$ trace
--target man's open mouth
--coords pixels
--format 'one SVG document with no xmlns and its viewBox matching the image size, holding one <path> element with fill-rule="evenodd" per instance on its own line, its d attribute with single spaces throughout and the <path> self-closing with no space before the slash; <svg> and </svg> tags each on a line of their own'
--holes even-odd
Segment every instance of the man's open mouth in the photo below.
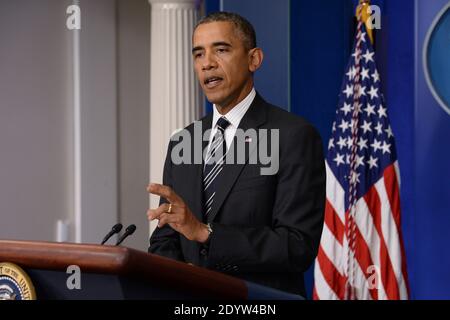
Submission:
<svg viewBox="0 0 450 320">
<path fill-rule="evenodd" d="M 220 84 L 223 79 L 220 77 L 209 77 L 205 79 L 204 84 L 205 84 L 207 88 L 211 88 L 215 87 Z"/>
</svg>

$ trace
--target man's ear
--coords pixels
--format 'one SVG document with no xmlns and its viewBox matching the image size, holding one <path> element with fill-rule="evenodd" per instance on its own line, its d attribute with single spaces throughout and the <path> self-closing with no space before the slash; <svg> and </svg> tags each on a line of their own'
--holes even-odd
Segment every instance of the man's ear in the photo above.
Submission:
<svg viewBox="0 0 450 320">
<path fill-rule="evenodd" d="M 254 72 L 261 66 L 263 59 L 264 56 L 261 48 L 254 48 L 250 50 L 248 54 L 249 62 L 249 71 L 253 73 Z"/>
</svg>

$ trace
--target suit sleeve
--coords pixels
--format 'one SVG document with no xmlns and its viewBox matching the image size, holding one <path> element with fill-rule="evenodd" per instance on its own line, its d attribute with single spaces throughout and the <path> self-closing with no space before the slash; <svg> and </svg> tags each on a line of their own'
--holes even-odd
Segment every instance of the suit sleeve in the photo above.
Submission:
<svg viewBox="0 0 450 320">
<path fill-rule="evenodd" d="M 173 229 L 167 224 L 161 228 L 157 227 L 151 236 L 150 241 L 150 246 L 148 252 L 176 260 L 181 261 L 185 261 L 181 250 L 180 243 L 180 234 Z M 172 187 L 172 164 L 170 156 L 172 148 L 172 141 L 170 141 L 165 161 L 163 173 L 163 184 Z M 160 197 L 160 205 L 167 202 L 164 198 Z"/>
<path fill-rule="evenodd" d="M 251 227 L 238 227 L 212 223 L 213 231 L 210 239 L 207 266 L 219 270 L 222 265 L 231 266 L 235 271 L 244 272 L 303 272 L 308 269 L 316 257 L 320 240 L 323 225 L 325 201 L 326 179 L 322 142 L 318 133 L 312 126 L 305 125 L 296 129 L 280 143 L 280 164 L 278 174 L 276 196 L 273 209 L 271 226 Z"/>
</svg>

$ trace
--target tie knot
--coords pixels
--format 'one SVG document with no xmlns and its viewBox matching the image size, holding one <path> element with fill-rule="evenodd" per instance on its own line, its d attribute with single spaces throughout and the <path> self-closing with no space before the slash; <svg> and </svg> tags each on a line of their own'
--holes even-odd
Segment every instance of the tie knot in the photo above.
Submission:
<svg viewBox="0 0 450 320">
<path fill-rule="evenodd" d="M 222 118 L 219 118 L 217 122 L 217 126 L 222 130 L 220 131 L 225 131 L 225 130 L 230 124 L 230 122 L 224 117 L 220 117 Z"/>
</svg>

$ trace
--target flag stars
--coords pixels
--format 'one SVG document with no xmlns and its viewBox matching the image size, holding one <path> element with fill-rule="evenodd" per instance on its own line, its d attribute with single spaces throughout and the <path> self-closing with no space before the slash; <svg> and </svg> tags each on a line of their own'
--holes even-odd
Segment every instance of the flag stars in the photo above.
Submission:
<svg viewBox="0 0 450 320">
<path fill-rule="evenodd" d="M 381 88 L 381 76 L 376 67 L 374 50 L 368 46 L 370 41 L 366 31 L 359 30 L 357 44 L 352 52 L 349 67 L 345 70 L 344 81 L 339 94 L 339 103 L 336 109 L 336 117 L 332 127 L 332 136 L 328 141 L 328 163 L 333 165 L 334 170 L 336 170 L 340 181 L 344 180 L 357 188 L 357 192 L 364 191 L 364 185 L 360 191 L 358 185 L 362 183 L 370 182 L 376 178 L 369 170 L 380 171 L 393 160 L 391 155 L 395 152 L 392 128 L 389 124 L 387 110 Z"/>
<path fill-rule="evenodd" d="M 376 114 L 375 111 L 375 105 L 371 105 L 370 103 L 367 103 L 367 107 L 363 110 L 367 113 L 367 117 L 370 117 L 371 114 Z"/>
<path fill-rule="evenodd" d="M 374 152 L 376 152 L 380 149 L 382 149 L 381 145 L 381 141 L 379 141 L 375 138 L 373 143 L 370 145 L 374 150 Z"/>
<path fill-rule="evenodd" d="M 365 119 L 364 121 L 364 123 L 361 127 L 361 129 L 365 130 L 364 131 L 364 135 L 367 131 L 372 132 L 371 126 L 369 121 L 368 123 Z"/>
<path fill-rule="evenodd" d="M 348 192 L 352 193 L 350 199 L 356 201 L 365 195 L 383 176 L 384 171 L 397 160 L 393 130 L 389 122 L 388 105 L 384 99 L 381 75 L 377 69 L 376 62 L 377 55 L 371 46 L 368 32 L 361 23 L 356 39 L 347 67 L 342 73 L 343 84 L 337 90 L 338 100 L 333 109 L 336 113 L 332 129 L 332 136 L 323 142 L 328 149 L 326 160 L 332 171 L 334 179 L 344 188 L 347 204 Z"/>
<path fill-rule="evenodd" d="M 349 129 L 349 122 L 348 122 L 343 119 L 342 120 L 342 121 L 340 125 L 338 126 L 342 131 L 344 134 L 346 130 Z"/>
<path fill-rule="evenodd" d="M 360 182 L 359 178 L 360 174 L 361 173 L 353 172 L 351 173 L 350 182 L 351 184 L 355 184 Z"/>
<path fill-rule="evenodd" d="M 379 81 L 380 81 L 380 76 L 376 68 L 373 74 L 372 73 L 373 82 L 375 83 Z"/>
<path fill-rule="evenodd" d="M 356 74 L 356 69 L 353 65 L 351 68 L 349 68 L 348 72 L 346 74 L 349 78 L 349 80 L 353 80 Z"/>
<path fill-rule="evenodd" d="M 355 163 L 356 167 L 354 168 L 358 168 L 360 166 L 364 166 L 364 156 L 362 156 L 356 155 L 355 159 L 356 161 L 356 165 Z"/>
<path fill-rule="evenodd" d="M 346 139 L 345 140 L 342 136 L 339 138 L 339 142 L 338 140 L 337 144 L 342 151 L 342 147 L 343 149 L 346 145 L 347 144 Z"/>
<path fill-rule="evenodd" d="M 358 103 L 354 105 L 354 109 L 357 114 L 360 114 L 361 113 L 362 103 Z"/>
<path fill-rule="evenodd" d="M 346 116 L 351 110 L 351 105 L 344 102 L 344 106 L 340 109 Z"/>
<path fill-rule="evenodd" d="M 342 92 L 347 95 L 345 96 L 348 98 L 353 95 L 353 86 L 349 85 L 346 85 L 346 89 Z"/>
<path fill-rule="evenodd" d="M 331 138 L 329 141 L 328 146 L 328 150 L 330 150 L 335 147 L 334 142 L 334 138 Z"/>
<path fill-rule="evenodd" d="M 374 57 L 374 52 L 371 52 L 367 49 L 365 54 L 363 56 L 364 59 L 366 64 L 370 61 L 374 62 L 373 55 Z"/>
<path fill-rule="evenodd" d="M 388 138 L 389 138 L 393 137 L 393 133 L 391 128 L 390 125 L 389 125 L 387 129 L 385 129 L 386 134 L 387 132 Z"/>
<path fill-rule="evenodd" d="M 365 93 L 366 87 L 364 86 L 356 86 L 355 89 L 355 98 L 360 98 L 362 96 L 366 96 L 366 91 Z"/>
<path fill-rule="evenodd" d="M 378 135 L 382 135 L 383 132 L 382 127 L 382 123 L 380 122 L 378 122 L 377 127 L 376 125 L 375 129 Z"/>
<path fill-rule="evenodd" d="M 368 139 L 363 139 L 361 136 L 360 138 L 357 144 L 358 144 L 360 150 L 361 152 L 364 148 L 368 149 L 367 143 L 368 141 Z"/>
<path fill-rule="evenodd" d="M 361 33 L 361 38 L 360 38 L 362 42 L 366 42 L 365 37 L 366 33 L 364 32 Z"/>
<path fill-rule="evenodd" d="M 353 145 L 353 141 L 352 138 L 348 137 L 347 140 L 347 146 L 349 149 L 350 150 Z"/>
<path fill-rule="evenodd" d="M 378 114 L 380 118 L 385 117 L 387 118 L 387 110 L 388 109 L 384 108 L 383 107 L 381 104 L 378 110 Z"/>
<path fill-rule="evenodd" d="M 375 167 L 377 168 L 378 167 L 377 160 L 378 162 L 378 158 L 373 158 L 371 155 L 370 158 L 367 163 L 369 165 L 369 169 L 371 169 Z"/>
<path fill-rule="evenodd" d="M 354 53 L 353 52 L 352 57 L 356 59 L 356 58 L 362 54 L 362 51 L 360 49 L 356 49 Z"/>
<path fill-rule="evenodd" d="M 369 79 L 370 79 L 369 72 L 370 70 L 363 67 L 361 73 L 362 80 L 363 82 L 366 78 Z"/>
<path fill-rule="evenodd" d="M 371 88 L 369 92 L 367 93 L 369 94 L 371 99 L 373 100 L 375 97 L 378 98 L 378 88 L 376 88 L 372 86 L 371 87 Z"/>
<path fill-rule="evenodd" d="M 382 146 L 381 148 L 383 152 L 383 156 L 385 153 L 389 153 L 390 155 L 391 151 L 390 153 L 390 148 L 391 144 L 387 144 L 386 141 L 384 141 Z"/>
<path fill-rule="evenodd" d="M 340 164 L 345 164 L 344 159 L 344 155 L 339 155 L 341 154 L 337 153 L 335 158 L 334 161 L 336 162 L 336 166 L 339 167 Z"/>
</svg>

